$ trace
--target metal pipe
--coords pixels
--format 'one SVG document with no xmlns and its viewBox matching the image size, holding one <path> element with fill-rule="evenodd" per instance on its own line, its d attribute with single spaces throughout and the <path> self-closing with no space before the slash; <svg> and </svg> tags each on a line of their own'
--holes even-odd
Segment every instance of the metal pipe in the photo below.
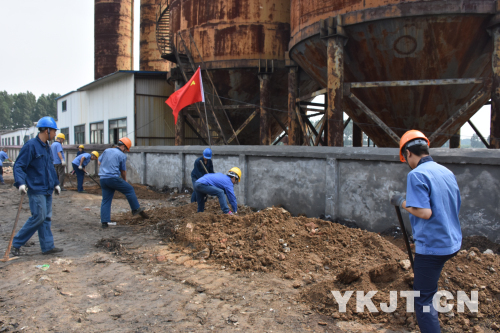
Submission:
<svg viewBox="0 0 500 333">
<path fill-rule="evenodd" d="M 327 124 L 325 136 L 326 145 L 342 147 L 343 145 L 343 113 L 342 106 L 343 102 L 344 66 L 344 43 L 346 38 L 340 35 L 336 35 L 327 39 L 327 63 L 328 67 L 327 98 L 326 118 Z"/>
<path fill-rule="evenodd" d="M 478 136 L 482 142 L 486 147 L 486 148 L 490 149 L 491 148 L 490 146 L 483 136 L 476 127 L 471 121 L 472 120 L 468 120 L 468 123 Z"/>
<path fill-rule="evenodd" d="M 290 67 L 288 75 L 288 145 L 300 145 L 301 141 L 300 125 L 298 122 L 295 110 L 296 106 L 297 95 L 298 77 L 298 67 Z"/>
<path fill-rule="evenodd" d="M 178 114 L 177 121 L 175 125 L 175 133 L 174 131 L 175 139 L 175 146 L 181 146 L 185 145 L 185 125 L 184 110 L 180 110 Z M 177 79 L 175 82 L 175 91 L 179 90 L 182 86 L 181 82 Z"/>
<path fill-rule="evenodd" d="M 271 139 L 269 121 L 269 115 L 267 109 L 270 105 L 270 74 L 259 74 L 260 88 L 260 145 L 271 145 Z"/>
<path fill-rule="evenodd" d="M 496 149 L 500 149 L 500 26 L 498 25 L 492 29 L 493 47 L 492 58 L 493 80 L 493 86 L 491 92 L 491 105 L 490 128 L 490 148 Z"/>
</svg>

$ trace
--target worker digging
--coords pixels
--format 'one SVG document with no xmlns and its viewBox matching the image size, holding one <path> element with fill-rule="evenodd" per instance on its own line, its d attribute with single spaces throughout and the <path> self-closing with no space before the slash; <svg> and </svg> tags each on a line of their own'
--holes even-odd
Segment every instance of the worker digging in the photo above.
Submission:
<svg viewBox="0 0 500 333">
<path fill-rule="evenodd" d="M 206 148 L 203 152 L 202 156 L 197 158 L 194 163 L 194 167 L 191 173 L 192 184 L 194 189 L 195 182 L 199 179 L 206 174 L 210 173 L 214 173 L 212 158 L 212 151 L 210 148 Z M 194 190 L 191 197 L 191 202 L 196 202 L 196 193 Z"/>
<path fill-rule="evenodd" d="M 111 221 L 111 205 L 115 191 L 119 191 L 126 196 L 133 215 L 139 215 L 145 219 L 150 218 L 139 203 L 133 187 L 127 181 L 126 163 L 127 157 L 124 153 L 129 151 L 132 144 L 129 138 L 124 137 L 119 140 L 117 147 L 106 149 L 99 158 L 100 168 L 99 170 L 100 182 L 102 190 L 101 215 L 101 227 L 106 229 Z"/>
<path fill-rule="evenodd" d="M 11 254 L 18 257 L 21 253 L 21 247 L 25 245 L 34 234 L 37 231 L 42 252 L 46 255 L 60 252 L 64 249 L 55 247 L 51 229 L 52 207 L 52 193 L 60 194 L 61 190 L 56 172 L 53 166 L 53 160 L 51 151 L 48 142 L 54 139 L 58 128 L 54 119 L 50 117 L 43 117 L 37 122 L 37 126 L 39 133 L 36 137 L 28 141 L 21 149 L 14 165 L 14 175 L 15 181 L 14 185 L 18 188 L 21 196 L 28 195 L 31 215 L 13 239 Z"/>
<path fill-rule="evenodd" d="M 4 179 L 3 176 L 4 171 L 3 170 L 3 162 L 6 160 L 10 161 L 12 164 L 12 160 L 8 157 L 7 150 L 6 148 L 2 148 L 4 149 L 0 150 L 0 185 L 5 185 Z"/>
<path fill-rule="evenodd" d="M 54 163 L 54 167 L 58 176 L 59 181 L 61 189 L 61 191 L 67 191 L 64 187 L 64 180 L 66 171 L 66 165 L 67 165 L 62 145 L 66 139 L 64 134 L 60 133 L 56 136 L 55 142 L 50 146 Z"/>
<path fill-rule="evenodd" d="M 415 299 L 416 316 L 421 332 L 426 333 L 432 333 L 441 332 L 438 313 L 433 304 L 433 298 L 438 289 L 438 281 L 442 270 L 445 263 L 456 255 L 461 248 L 462 234 L 459 218 L 459 214 L 461 203 L 460 192 L 454 175 L 450 170 L 439 164 L 435 163 L 429 153 L 430 142 L 424 134 L 416 130 L 410 130 L 401 137 L 400 144 L 400 161 L 407 163 L 412 170 L 407 177 L 407 194 L 406 199 L 399 193 L 393 194 L 390 199 L 391 204 L 398 206 L 409 212 L 415 246 L 414 277 L 414 290 L 420 294 Z"/>
<path fill-rule="evenodd" d="M 72 163 L 73 169 L 77 177 L 77 191 L 80 193 L 86 193 L 83 188 L 83 183 L 85 175 L 89 176 L 91 174 L 86 171 L 85 167 L 89 164 L 91 160 L 96 160 L 99 158 L 99 154 L 97 151 L 93 151 L 91 154 L 87 153 L 83 153 L 79 155 L 74 159 Z"/>
<path fill-rule="evenodd" d="M 198 206 L 198 212 L 204 212 L 205 206 L 205 199 L 207 195 L 216 196 L 219 200 L 220 207 L 223 213 L 226 214 L 232 215 L 237 213 L 237 200 L 234 191 L 234 185 L 239 183 L 241 180 L 241 170 L 237 167 L 232 167 L 226 175 L 219 173 L 213 173 L 207 174 L 197 180 L 194 185 L 194 189 Z M 229 202 L 234 211 L 230 211 L 226 199 L 226 194 Z"/>
</svg>

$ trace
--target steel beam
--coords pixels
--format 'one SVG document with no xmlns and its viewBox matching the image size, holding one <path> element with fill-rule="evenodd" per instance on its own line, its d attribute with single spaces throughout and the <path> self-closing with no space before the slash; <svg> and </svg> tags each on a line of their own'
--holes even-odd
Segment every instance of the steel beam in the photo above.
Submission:
<svg viewBox="0 0 500 333">
<path fill-rule="evenodd" d="M 449 143 L 449 147 L 450 149 L 459 148 L 461 147 L 461 142 L 460 129 L 450 138 Z"/>
<path fill-rule="evenodd" d="M 449 79 L 427 80 L 413 80 L 391 81 L 383 81 L 363 82 L 359 82 L 345 83 L 351 88 L 363 88 L 386 87 L 393 87 L 416 86 L 422 86 L 445 85 L 470 84 L 479 84 L 485 82 L 485 78 L 466 78 L 462 79 Z"/>
<path fill-rule="evenodd" d="M 353 123 L 352 141 L 353 147 L 362 147 L 363 145 L 363 133 L 360 127 L 354 122 Z"/>
<path fill-rule="evenodd" d="M 351 93 L 349 97 L 369 118 L 373 121 L 392 138 L 397 145 L 399 145 L 400 137 L 396 134 L 379 118 L 363 103 L 354 95 Z"/>
<path fill-rule="evenodd" d="M 493 40 L 492 66 L 493 72 L 493 84 L 491 94 L 491 107 L 490 140 L 490 148 L 496 149 L 500 149 L 500 25 L 497 25 L 492 29 L 491 33 Z"/>
<path fill-rule="evenodd" d="M 432 134 L 428 138 L 432 145 L 433 140 L 437 138 L 439 135 L 443 135 L 446 131 L 457 119 L 466 114 L 470 111 L 472 106 L 478 102 L 487 92 L 483 88 L 477 93 L 454 114 L 447 120 Z"/>
<path fill-rule="evenodd" d="M 255 110 L 235 132 L 228 140 L 228 144 L 236 138 L 237 136 L 250 122 L 260 111 L 260 109 L 256 109 L 258 110 Z"/>
<path fill-rule="evenodd" d="M 181 109 L 178 115 L 177 122 L 175 125 L 175 146 L 181 146 L 185 145 L 185 119 L 184 115 L 185 111 Z M 175 89 L 176 91 L 182 88 L 182 82 L 181 82 L 177 80 L 175 82 Z"/>
<path fill-rule="evenodd" d="M 315 92 L 305 95 L 301 96 L 297 98 L 296 97 L 296 102 L 298 102 L 302 101 L 309 100 L 317 96 L 326 94 L 327 93 L 327 89 L 322 89 Z"/>
<path fill-rule="evenodd" d="M 300 124 L 297 119 L 296 112 L 295 113 L 297 95 L 298 77 L 298 67 L 290 67 L 288 75 L 288 145 L 301 145 L 301 131 Z"/>
<path fill-rule="evenodd" d="M 476 127 L 471 121 L 472 120 L 468 120 L 468 123 L 478 136 L 482 142 L 486 147 L 486 148 L 490 149 L 491 148 L 487 141 Z"/>
<path fill-rule="evenodd" d="M 188 114 L 186 114 L 186 123 L 193 131 L 203 143 L 203 144 L 208 145 L 207 140 L 206 142 L 205 138 L 199 133 L 202 132 L 199 126 L 193 118 Z"/>
<path fill-rule="evenodd" d="M 343 102 L 344 76 L 344 45 L 346 37 L 339 35 L 335 35 L 327 39 L 327 73 L 328 77 L 327 88 L 327 107 L 325 115 L 327 124 L 325 136 L 326 145 L 342 147 L 343 145 L 343 113 L 342 106 Z M 340 29 L 337 26 L 337 31 Z"/>
<path fill-rule="evenodd" d="M 271 106 L 270 91 L 270 74 L 259 74 L 260 88 L 260 145 L 271 145 L 271 136 L 269 122 L 269 113 L 267 109 Z"/>
</svg>

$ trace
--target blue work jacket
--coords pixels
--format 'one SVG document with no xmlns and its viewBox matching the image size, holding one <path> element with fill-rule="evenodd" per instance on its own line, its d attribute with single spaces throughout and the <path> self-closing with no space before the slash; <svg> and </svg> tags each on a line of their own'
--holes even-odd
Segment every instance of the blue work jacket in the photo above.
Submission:
<svg viewBox="0 0 500 333">
<path fill-rule="evenodd" d="M 200 157 L 196 159 L 194 163 L 194 167 L 191 173 L 191 177 L 196 180 L 197 180 L 207 174 L 202 165 L 201 166 L 201 162 L 206 168 L 208 172 L 209 173 L 214 173 L 213 164 L 210 158 L 209 160 L 208 158 L 206 166 L 203 162 L 203 157 Z"/>
<path fill-rule="evenodd" d="M 25 143 L 18 156 L 14 165 L 14 177 L 15 181 L 14 185 L 18 187 L 22 185 L 27 185 L 28 189 L 28 194 L 39 195 L 52 195 L 55 186 L 59 185 L 59 182 L 53 163 L 52 153 L 48 144 L 41 141 L 37 135 L 36 137 Z"/>
<path fill-rule="evenodd" d="M 224 190 L 229 202 L 233 208 L 235 214 L 237 210 L 237 201 L 236 197 L 234 193 L 234 185 L 232 182 L 230 177 L 221 173 L 215 173 L 211 174 L 207 174 L 196 181 L 199 183 L 216 187 Z"/>
</svg>

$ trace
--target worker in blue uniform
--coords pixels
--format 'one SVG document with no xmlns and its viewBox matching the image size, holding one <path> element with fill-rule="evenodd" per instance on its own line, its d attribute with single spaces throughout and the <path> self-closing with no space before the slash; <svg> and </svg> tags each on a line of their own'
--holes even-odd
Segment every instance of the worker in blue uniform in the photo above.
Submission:
<svg viewBox="0 0 500 333">
<path fill-rule="evenodd" d="M 196 159 L 194 163 L 194 167 L 191 173 L 193 188 L 194 189 L 194 185 L 197 180 L 203 176 L 208 173 L 214 173 L 213 165 L 212 160 L 212 152 L 210 148 L 206 148 L 203 152 L 203 156 Z M 191 199 L 191 202 L 196 202 L 196 194 L 194 190 Z"/>
<path fill-rule="evenodd" d="M 406 200 L 399 192 L 391 196 L 391 204 L 401 207 L 409 212 L 415 246 L 414 275 L 414 290 L 421 294 L 415 298 L 415 311 L 421 333 L 441 333 L 437 310 L 433 307 L 433 298 L 437 291 L 439 278 L 444 264 L 459 251 L 462 241 L 462 233 L 459 218 L 459 212 L 461 204 L 460 191 L 454 174 L 447 168 L 433 161 L 429 151 L 430 142 L 424 134 L 414 129 L 405 133 L 400 140 L 400 160 L 407 163 L 412 170 L 407 176 L 407 193 Z"/>
<path fill-rule="evenodd" d="M 96 160 L 99 158 L 99 154 L 97 151 L 93 151 L 91 154 L 87 153 L 82 154 L 77 156 L 72 162 L 73 170 L 76 174 L 77 178 L 77 191 L 80 193 L 87 193 L 83 189 L 84 176 L 90 174 L 84 168 L 89 164 L 91 160 Z"/>
<path fill-rule="evenodd" d="M 66 164 L 64 153 L 62 145 L 65 140 L 65 136 L 63 133 L 59 133 L 56 137 L 55 142 L 51 144 L 51 148 L 54 166 L 59 179 L 60 185 L 62 191 L 67 191 L 64 187 L 64 183 Z"/>
<path fill-rule="evenodd" d="M 8 149 L 4 148 L 0 151 L 0 185 L 5 185 L 5 183 L 3 177 L 3 163 L 6 159 L 7 160 L 11 162 L 13 161 L 8 157 L 7 150 Z"/>
<path fill-rule="evenodd" d="M 36 231 L 38 233 L 42 254 L 51 254 L 63 251 L 63 248 L 55 248 L 51 228 L 52 206 L 52 193 L 55 192 L 58 196 L 61 191 L 56 172 L 53 165 L 53 161 L 51 151 L 48 142 L 54 139 L 58 130 L 57 125 L 54 119 L 50 117 L 43 117 L 37 123 L 39 134 L 34 138 L 25 143 L 21 149 L 14 166 L 14 177 L 15 181 L 14 185 L 18 188 L 20 193 L 28 195 L 30 209 L 32 215 L 26 222 L 16 235 L 13 240 L 11 252 L 14 256 L 20 256 L 20 249 L 33 235 Z"/>
<path fill-rule="evenodd" d="M 226 175 L 221 173 L 206 174 L 195 182 L 194 188 L 198 205 L 198 212 L 204 212 L 205 200 L 206 195 L 216 196 L 219 200 L 220 206 L 224 214 L 234 215 L 233 213 L 237 213 L 237 200 L 234 191 L 234 184 L 238 184 L 241 179 L 241 170 L 236 167 L 232 167 Z M 232 213 L 227 204 L 226 195 L 233 209 Z"/>
<path fill-rule="evenodd" d="M 145 219 L 150 218 L 139 203 L 133 187 L 127 182 L 126 163 L 127 157 L 124 153 L 129 151 L 131 146 L 131 140 L 125 137 L 119 140 L 117 147 L 109 148 L 104 151 L 99 159 L 100 167 L 99 174 L 102 191 L 101 214 L 101 224 L 102 228 L 107 228 L 111 218 L 111 207 L 112 201 L 115 191 L 119 191 L 126 196 L 134 216 L 139 214 Z"/>
</svg>

